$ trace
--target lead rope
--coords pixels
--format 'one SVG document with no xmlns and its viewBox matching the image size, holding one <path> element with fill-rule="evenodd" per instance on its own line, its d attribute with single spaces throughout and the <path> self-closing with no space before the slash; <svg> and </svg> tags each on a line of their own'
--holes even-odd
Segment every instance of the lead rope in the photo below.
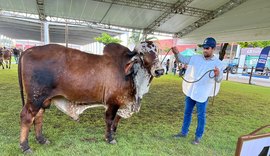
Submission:
<svg viewBox="0 0 270 156">
<path fill-rule="evenodd" d="M 193 81 L 189 81 L 184 78 L 183 75 L 180 75 L 180 76 L 185 82 L 190 83 L 195 83 L 199 81 L 208 73 L 209 73 L 209 78 L 212 79 L 216 76 L 212 76 L 210 75 L 212 71 L 215 71 L 212 69 L 210 70 L 209 70 L 202 75 L 198 80 Z M 214 89 L 212 101 L 212 105 L 214 105 L 214 101 L 216 89 L 216 82 L 217 84 L 216 80 L 213 81 L 215 81 L 214 85 Z"/>
<path fill-rule="evenodd" d="M 173 48 L 170 48 L 166 54 L 161 62 L 161 66 L 163 62 L 166 57 L 171 50 Z"/>
<path fill-rule="evenodd" d="M 180 75 L 180 76 L 185 82 L 190 83 L 195 83 L 199 81 L 209 72 L 209 78 L 211 78 L 211 79 L 215 77 L 216 76 L 211 76 L 210 73 L 215 70 L 212 69 L 210 70 L 209 70 L 202 75 L 198 80 L 193 81 L 189 81 L 184 78 L 183 75 Z M 214 85 L 214 89 L 212 101 L 212 105 L 214 105 L 215 94 L 216 90 L 216 82 L 217 84 L 216 80 L 213 81 L 215 81 Z M 166 54 L 161 62 L 161 66 L 164 60 L 168 54 L 172 49 L 171 47 Z M 178 62 L 179 62 L 177 58 L 176 60 Z"/>
</svg>

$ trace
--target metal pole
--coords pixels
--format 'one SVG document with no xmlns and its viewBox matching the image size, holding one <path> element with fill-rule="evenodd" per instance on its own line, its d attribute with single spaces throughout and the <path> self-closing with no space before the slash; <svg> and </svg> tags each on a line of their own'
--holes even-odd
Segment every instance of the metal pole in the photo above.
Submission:
<svg viewBox="0 0 270 156">
<path fill-rule="evenodd" d="M 66 47 L 68 47 L 68 26 L 66 22 L 65 29 L 65 39 Z"/>
<path fill-rule="evenodd" d="M 233 47 L 233 43 L 231 43 L 230 58 L 231 61 L 232 59 L 233 55 L 232 57 Z"/>
<path fill-rule="evenodd" d="M 44 26 L 42 22 L 41 25 L 41 43 L 42 41 L 44 45 Z"/>
<path fill-rule="evenodd" d="M 254 67 L 252 65 L 252 67 L 249 79 L 249 84 L 251 84 L 251 81 L 253 73 Z"/>
<path fill-rule="evenodd" d="M 143 37 L 142 35 L 142 41 L 146 41 L 148 34 L 147 35 L 147 30 L 145 28 L 142 33 Z"/>
<path fill-rule="evenodd" d="M 44 44 L 49 44 L 50 40 L 49 39 L 49 26 L 48 22 L 44 21 L 43 24 L 43 26 L 44 30 L 43 28 L 44 34 Z"/>
<path fill-rule="evenodd" d="M 226 79 L 228 82 L 229 72 L 230 71 L 228 67 L 226 70 Z"/>
</svg>

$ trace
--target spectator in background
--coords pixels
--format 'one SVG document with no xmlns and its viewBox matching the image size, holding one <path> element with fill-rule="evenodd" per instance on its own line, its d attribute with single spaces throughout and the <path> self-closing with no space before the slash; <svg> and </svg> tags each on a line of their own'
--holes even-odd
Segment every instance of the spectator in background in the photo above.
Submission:
<svg viewBox="0 0 270 156">
<path fill-rule="evenodd" d="M 181 71 L 181 75 L 182 77 L 185 73 L 187 68 L 187 65 L 186 64 L 182 64 Z"/>
<path fill-rule="evenodd" d="M 265 69 L 265 75 L 268 76 L 269 76 L 270 70 L 267 66 Z"/>
<path fill-rule="evenodd" d="M 16 63 L 17 65 L 18 63 L 18 61 L 20 56 L 20 52 L 16 47 L 13 49 L 13 53 Z"/>
<path fill-rule="evenodd" d="M 170 63 L 170 59 L 168 59 L 166 63 L 166 74 L 168 74 Z"/>
<path fill-rule="evenodd" d="M 179 78 L 181 75 L 182 67 L 182 63 L 179 63 L 178 67 L 179 71 Z"/>
<path fill-rule="evenodd" d="M 245 62 L 243 69 L 244 74 L 246 71 L 247 73 L 247 68 L 248 68 Z"/>
<path fill-rule="evenodd" d="M 177 67 L 177 63 L 178 62 L 174 61 L 173 70 L 174 75 L 176 75 Z"/>
</svg>

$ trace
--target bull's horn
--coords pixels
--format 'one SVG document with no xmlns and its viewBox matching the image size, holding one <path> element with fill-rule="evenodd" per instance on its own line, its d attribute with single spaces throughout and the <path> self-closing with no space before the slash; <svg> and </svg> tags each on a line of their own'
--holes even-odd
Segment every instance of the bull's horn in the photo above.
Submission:
<svg viewBox="0 0 270 156">
<path fill-rule="evenodd" d="M 134 50 L 132 51 L 128 51 L 127 54 L 132 57 L 133 55 L 134 57 L 137 53 L 138 52 Z"/>
</svg>

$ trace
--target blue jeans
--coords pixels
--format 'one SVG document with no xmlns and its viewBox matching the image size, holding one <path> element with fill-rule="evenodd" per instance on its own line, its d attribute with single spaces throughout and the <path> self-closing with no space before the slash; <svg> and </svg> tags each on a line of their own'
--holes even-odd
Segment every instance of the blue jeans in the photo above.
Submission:
<svg viewBox="0 0 270 156">
<path fill-rule="evenodd" d="M 19 56 L 15 56 L 14 54 L 14 58 L 16 62 L 16 64 L 18 64 L 19 58 Z"/>
<path fill-rule="evenodd" d="M 182 133 L 183 135 L 187 135 L 189 130 L 190 125 L 192 118 L 192 114 L 195 104 L 197 108 L 197 118 L 198 122 L 197 123 L 197 127 L 195 135 L 195 137 L 200 140 L 203 135 L 205 127 L 206 121 L 206 110 L 208 102 L 208 98 L 205 102 L 201 103 L 194 100 L 187 96 L 186 95 L 185 104 L 184 120 L 183 122 L 181 134 Z"/>
</svg>

